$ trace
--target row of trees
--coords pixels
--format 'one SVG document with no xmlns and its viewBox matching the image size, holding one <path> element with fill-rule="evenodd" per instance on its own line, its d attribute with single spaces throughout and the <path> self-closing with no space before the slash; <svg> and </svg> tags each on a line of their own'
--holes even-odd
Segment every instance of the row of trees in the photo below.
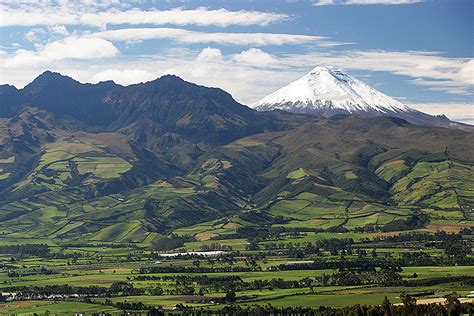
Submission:
<svg viewBox="0 0 474 316">
<path fill-rule="evenodd" d="M 405 293 L 401 293 L 400 297 L 403 303 L 402 305 L 393 305 L 386 296 L 381 305 L 362 305 L 358 304 L 351 306 L 338 308 L 334 307 L 320 306 L 315 308 L 307 307 L 275 307 L 269 304 L 264 306 L 254 305 L 247 306 L 233 305 L 229 305 L 212 313 L 218 315 L 248 315 L 252 316 L 267 315 L 299 315 L 322 316 L 345 316 L 349 315 L 362 316 L 414 316 L 437 315 L 443 316 L 472 315 L 474 312 L 474 303 L 460 303 L 456 293 L 452 293 L 445 296 L 446 300 L 444 304 L 416 304 L 416 299 Z M 204 308 L 195 308 L 178 304 L 177 307 L 179 313 L 192 313 L 195 315 L 202 315 L 210 313 Z"/>
</svg>

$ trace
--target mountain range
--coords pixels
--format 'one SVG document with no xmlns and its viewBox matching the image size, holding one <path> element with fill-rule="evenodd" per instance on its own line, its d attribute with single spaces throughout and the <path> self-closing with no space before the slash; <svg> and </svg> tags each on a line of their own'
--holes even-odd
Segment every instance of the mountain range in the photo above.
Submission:
<svg viewBox="0 0 474 316">
<path fill-rule="evenodd" d="M 435 117 L 411 109 L 343 73 L 323 68 L 316 68 L 310 74 L 258 102 L 257 111 L 236 102 L 231 95 L 220 89 L 200 86 L 170 75 L 146 83 L 122 86 L 111 81 L 94 84 L 83 84 L 60 74 L 47 71 L 21 90 L 7 84 L 0 87 L 0 231 L 6 235 L 21 238 L 46 238 L 62 241 L 72 240 L 149 243 L 162 236 L 191 234 L 201 238 L 224 238 L 235 233 L 239 227 L 258 227 L 268 225 L 319 227 L 327 229 L 384 228 L 405 223 L 413 216 L 423 214 L 433 219 L 447 218 L 470 221 L 474 205 L 472 143 L 472 133 L 468 125 L 454 124 L 444 117 Z"/>
</svg>

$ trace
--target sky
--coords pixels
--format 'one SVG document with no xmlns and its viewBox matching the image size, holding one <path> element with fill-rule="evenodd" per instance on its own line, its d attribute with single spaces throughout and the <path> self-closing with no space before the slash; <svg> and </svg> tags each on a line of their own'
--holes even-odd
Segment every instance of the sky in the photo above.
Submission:
<svg viewBox="0 0 474 316">
<path fill-rule="evenodd" d="M 413 107 L 431 114 L 445 114 L 452 119 L 474 124 L 474 0 L 336 0 L 172 1 L 135 0 L 131 1 L 109 0 L 58 1 L 46 0 L 0 0 L 0 84 L 11 84 L 20 89 L 46 70 L 56 71 L 80 81 L 95 83 L 109 79 L 123 85 L 149 81 L 166 74 L 174 74 L 194 83 L 221 88 L 231 93 L 237 101 L 250 106 L 266 95 L 297 79 L 317 66 L 326 66 L 342 70 L 383 92 Z"/>
</svg>

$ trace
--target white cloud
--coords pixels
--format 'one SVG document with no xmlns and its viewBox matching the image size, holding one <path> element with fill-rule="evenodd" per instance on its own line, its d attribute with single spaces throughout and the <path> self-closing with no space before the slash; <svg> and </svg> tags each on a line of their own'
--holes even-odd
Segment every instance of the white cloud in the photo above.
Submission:
<svg viewBox="0 0 474 316">
<path fill-rule="evenodd" d="M 233 56 L 234 60 L 239 63 L 252 65 L 257 66 L 265 66 L 277 63 L 279 61 L 274 56 L 268 53 L 256 48 L 252 48 L 242 52 Z"/>
<path fill-rule="evenodd" d="M 64 25 L 53 25 L 49 27 L 49 29 L 52 33 L 62 35 L 68 35 L 69 33 L 67 29 Z"/>
<path fill-rule="evenodd" d="M 192 10 L 186 10 L 180 8 L 165 11 L 153 10 L 146 11 L 135 9 L 124 11 L 112 11 L 83 15 L 80 19 L 81 23 L 93 25 L 100 21 L 103 24 L 125 24 L 134 25 L 141 24 L 164 25 L 168 24 L 177 25 L 191 25 L 208 26 L 212 25 L 216 26 L 225 27 L 232 25 L 240 25 L 242 26 L 255 25 L 265 26 L 271 23 L 287 20 L 289 15 L 284 14 L 242 10 L 236 11 L 231 11 L 224 9 L 209 10 L 205 8 L 200 8 Z"/>
<path fill-rule="evenodd" d="M 36 40 L 36 34 L 33 30 L 29 30 L 31 31 L 27 32 L 25 36 L 27 40 L 31 42 L 35 42 Z"/>
<path fill-rule="evenodd" d="M 314 6 L 319 6 L 332 5 L 336 4 L 334 0 L 314 0 L 313 3 Z"/>
<path fill-rule="evenodd" d="M 347 0 L 346 2 L 347 4 L 356 5 L 372 5 L 374 4 L 391 5 L 414 4 L 415 3 L 423 2 L 425 0 Z"/>
<path fill-rule="evenodd" d="M 0 5 L 0 26 L 20 26 L 53 25 L 59 24 L 66 25 L 85 25 L 105 28 L 109 25 L 137 25 L 141 24 L 164 25 L 184 25 L 213 26 L 225 27 L 238 24 L 242 26 L 255 25 L 265 26 L 271 23 L 289 20 L 289 16 L 285 14 L 244 10 L 234 11 L 223 9 L 210 10 L 206 8 L 200 8 L 187 10 L 180 8 L 168 10 L 159 10 L 155 9 L 145 10 L 134 8 L 121 8 L 114 3 L 106 3 L 102 6 L 92 5 L 86 1 L 42 1 L 42 3 L 12 2 Z"/>
<path fill-rule="evenodd" d="M 68 59 L 87 59 L 104 58 L 116 56 L 118 53 L 118 49 L 109 41 L 99 38 L 83 38 L 69 37 L 62 40 L 49 43 L 43 47 L 36 51 L 20 49 L 15 52 L 14 56 L 4 59 L 3 64 L 4 68 L 10 68 L 27 67 L 40 64 L 43 65 L 53 61 Z"/>
<path fill-rule="evenodd" d="M 95 74 L 90 78 L 89 82 L 96 83 L 104 81 L 112 80 L 117 83 L 123 85 L 127 85 L 144 82 L 150 81 L 156 78 L 155 74 L 151 72 L 139 69 L 121 69 L 123 70 L 115 69 L 108 69 L 99 72 Z"/>
<path fill-rule="evenodd" d="M 240 64 L 236 64 L 232 59 L 226 58 L 219 62 L 202 62 L 195 60 L 183 61 L 182 57 L 174 60 L 165 60 L 157 63 L 162 65 L 160 74 L 168 73 L 177 75 L 188 81 L 207 86 L 221 88 L 230 93 L 238 101 L 244 104 L 250 105 L 256 100 L 277 89 L 284 85 L 289 78 L 293 80 L 297 79 L 301 75 L 292 71 L 274 71 L 269 69 Z"/>
<path fill-rule="evenodd" d="M 25 38 L 29 41 L 33 43 L 39 42 L 41 38 L 44 38 L 47 33 L 44 29 L 40 28 L 32 28 L 25 34 Z"/>
<path fill-rule="evenodd" d="M 94 33 L 89 36 L 94 37 L 98 37 L 113 41 L 135 41 L 157 39 L 166 39 L 173 40 L 177 42 L 190 44 L 197 43 L 215 43 L 227 45 L 254 45 L 258 46 L 271 45 L 300 44 L 321 41 L 327 37 L 307 35 L 284 34 L 264 33 L 208 33 L 192 31 L 176 28 L 127 28 L 125 29 L 111 30 Z"/>
<path fill-rule="evenodd" d="M 428 80 L 420 78 L 417 78 L 410 81 L 412 83 L 417 85 L 426 86 L 425 90 L 432 91 L 442 91 L 453 94 L 466 95 L 473 94 L 466 88 L 470 88 L 459 84 L 460 83 L 456 81 L 444 80 Z"/>
<path fill-rule="evenodd" d="M 221 61 L 222 59 L 222 53 L 220 49 L 207 47 L 202 50 L 196 58 L 197 62 L 212 62 Z"/>
<path fill-rule="evenodd" d="M 316 0 L 312 2 L 314 6 L 337 5 L 395 5 L 412 4 L 417 3 L 424 2 L 424 0 Z"/>
<path fill-rule="evenodd" d="M 418 110 L 434 115 L 445 115 L 449 118 L 453 120 L 462 122 L 470 124 L 474 124 L 474 103 L 418 103 L 414 104 L 407 104 L 410 106 Z"/>
<path fill-rule="evenodd" d="M 100 38 L 82 38 L 70 37 L 63 40 L 50 43 L 43 48 L 40 52 L 41 55 L 53 60 L 59 60 L 69 58 L 84 59 L 99 58 L 112 57 L 118 54 L 117 48 L 110 42 Z"/>
</svg>

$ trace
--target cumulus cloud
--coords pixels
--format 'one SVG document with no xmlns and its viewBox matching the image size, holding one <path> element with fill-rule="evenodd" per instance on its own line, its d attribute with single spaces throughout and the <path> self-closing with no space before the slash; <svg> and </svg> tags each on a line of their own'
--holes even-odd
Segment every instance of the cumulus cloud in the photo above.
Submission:
<svg viewBox="0 0 474 316">
<path fill-rule="evenodd" d="M 67 29 L 64 25 L 53 25 L 49 27 L 49 29 L 52 33 L 62 35 L 68 35 L 69 33 Z"/>
<path fill-rule="evenodd" d="M 151 72 L 139 69 L 108 69 L 99 72 L 95 74 L 90 78 L 89 82 L 96 83 L 104 81 L 112 80 L 117 83 L 123 85 L 128 85 L 133 84 L 150 81 L 156 78 L 155 74 Z"/>
<path fill-rule="evenodd" d="M 263 33 L 209 33 L 192 31 L 176 28 L 127 28 L 125 29 L 111 30 L 93 33 L 89 36 L 102 38 L 113 41 L 136 41 L 156 39 L 167 39 L 182 43 L 192 44 L 197 43 L 216 43 L 226 45 L 256 45 L 260 46 L 269 45 L 300 44 L 321 41 L 327 37 L 306 35 L 285 34 Z"/>
<path fill-rule="evenodd" d="M 189 25 L 226 27 L 233 25 L 238 25 L 242 26 L 255 25 L 265 26 L 271 23 L 283 21 L 291 18 L 286 14 L 245 10 L 232 11 L 224 9 L 210 10 L 206 8 L 188 9 L 179 8 L 168 10 L 160 10 L 156 9 L 144 10 L 132 7 L 125 9 L 115 5 L 116 3 L 106 3 L 102 6 L 98 5 L 92 5 L 86 1 L 69 2 L 65 1 L 58 2 L 50 1 L 43 1 L 42 5 L 34 5 L 22 2 L 18 3 L 12 2 L 0 6 L 0 26 L 29 26 L 62 24 L 63 25 L 85 25 L 104 28 L 108 25 L 132 25 L 141 24 L 164 25 L 170 24 L 175 25 Z"/>
<path fill-rule="evenodd" d="M 25 38 L 30 42 L 35 43 L 39 41 L 47 35 L 47 33 L 44 29 L 40 28 L 32 28 L 25 34 Z"/>
<path fill-rule="evenodd" d="M 197 62 L 212 62 L 221 61 L 222 59 L 222 53 L 220 49 L 207 47 L 202 50 L 196 58 Z"/>
<path fill-rule="evenodd" d="M 5 68 L 26 67 L 31 65 L 46 64 L 49 62 L 67 59 L 89 59 L 104 58 L 116 56 L 119 52 L 117 48 L 109 41 L 99 38 L 83 38 L 69 37 L 62 40 L 49 43 L 43 47 L 36 51 L 20 49 L 15 52 L 14 56 L 4 59 L 3 65 Z"/>
<path fill-rule="evenodd" d="M 184 57 L 167 57 L 154 61 L 153 64 L 160 76 L 167 73 L 177 75 L 188 81 L 207 86 L 221 88 L 231 93 L 234 98 L 241 103 L 249 105 L 258 99 L 286 84 L 287 79 L 296 80 L 301 74 L 291 69 L 278 71 L 262 67 L 256 67 L 246 64 L 240 64 L 235 62 L 232 57 L 227 55 L 217 62 L 204 61 L 200 58 Z M 272 81 L 267 79 L 272 77 Z"/>
<path fill-rule="evenodd" d="M 397 5 L 412 4 L 417 3 L 424 2 L 424 0 L 315 0 L 313 3 L 314 6 L 337 5 Z"/>
<path fill-rule="evenodd" d="M 259 66 L 265 66 L 277 63 L 279 61 L 274 56 L 260 49 L 256 48 L 251 48 L 251 49 L 243 51 L 240 53 L 233 56 L 234 60 L 239 63 L 252 65 Z"/>
</svg>

